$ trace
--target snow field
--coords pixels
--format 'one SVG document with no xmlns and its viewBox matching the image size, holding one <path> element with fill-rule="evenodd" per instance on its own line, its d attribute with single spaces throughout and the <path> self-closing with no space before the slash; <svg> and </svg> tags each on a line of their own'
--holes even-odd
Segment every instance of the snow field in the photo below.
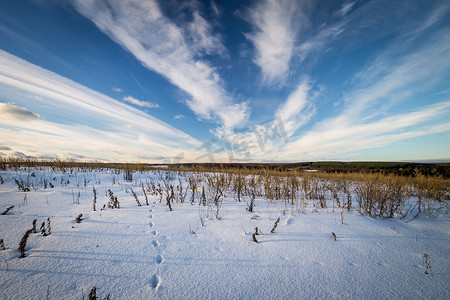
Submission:
<svg viewBox="0 0 450 300">
<path fill-rule="evenodd" d="M 6 215 L 0 215 L 0 236 L 8 249 L 0 251 L 0 299 L 45 299 L 48 291 L 50 299 L 85 299 L 94 285 L 100 299 L 110 293 L 111 299 L 380 299 L 450 299 L 450 225 L 448 217 L 419 218 L 407 223 L 399 219 L 373 219 L 353 211 L 344 213 L 344 225 L 340 219 L 340 210 L 330 208 L 315 210 L 309 205 L 303 213 L 279 201 L 271 202 L 257 197 L 254 213 L 246 212 L 247 202 L 237 202 L 230 192 L 224 200 L 219 219 L 207 218 L 208 208 L 198 205 L 198 197 L 195 203 L 174 203 L 172 213 L 165 204 L 165 197 L 147 195 L 150 203 L 147 207 L 140 185 L 150 179 L 158 180 L 158 173 L 133 173 L 133 182 L 124 182 L 122 175 L 104 171 L 70 174 L 45 170 L 35 172 L 35 177 L 28 177 L 29 171 L 0 171 L 5 183 L 0 186 L 0 213 L 12 205 L 16 206 Z M 50 216 L 52 232 L 48 237 L 34 232 L 28 239 L 25 258 L 19 258 L 18 245 L 25 231 L 31 228 L 33 219 L 37 219 L 38 228 Z M 26 193 L 18 190 L 13 178 L 18 176 L 39 182 L 43 177 L 52 179 L 55 188 L 38 187 Z M 120 209 L 102 208 L 109 201 L 108 188 L 120 200 Z M 423 254 L 428 254 L 432 274 L 426 275 Z M 129 185 L 136 193 L 142 206 L 138 206 L 133 196 L 126 190 Z M 93 185 L 97 190 L 97 211 L 93 211 Z M 258 243 L 251 241 L 256 226 L 263 233 L 256 236 Z M 278 217 L 280 221 L 274 233 L 269 233 Z M 83 213 L 81 224 L 76 223 L 74 218 Z M 331 232 L 338 236 L 335 242 Z M 202 227 L 200 215 L 205 223 Z"/>
</svg>

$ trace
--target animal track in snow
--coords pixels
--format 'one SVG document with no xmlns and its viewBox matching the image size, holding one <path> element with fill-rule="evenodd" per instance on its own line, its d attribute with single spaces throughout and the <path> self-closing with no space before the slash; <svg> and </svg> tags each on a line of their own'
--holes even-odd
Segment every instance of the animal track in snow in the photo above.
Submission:
<svg viewBox="0 0 450 300">
<path fill-rule="evenodd" d="M 151 288 L 158 292 L 159 287 L 161 284 L 161 278 L 158 274 L 154 274 L 150 279 L 149 283 L 150 283 Z M 156 264 L 159 265 L 164 261 L 164 257 L 160 254 L 157 254 L 155 258 L 154 259 Z M 152 244 L 155 248 L 160 246 L 160 243 L 156 239 L 151 241 Z M 154 236 L 156 237 L 158 235 L 158 231 L 154 230 L 153 229 L 150 233 Z M 150 213 L 154 211 L 153 207 L 154 208 L 157 202 L 153 202 L 152 208 L 148 209 Z M 155 226 L 154 222 L 149 222 L 149 226 L 151 227 Z M 157 248 L 157 252 L 161 252 L 162 248 Z M 151 219 L 153 218 L 153 214 L 150 214 L 149 217 Z"/>
<path fill-rule="evenodd" d="M 159 275 L 155 274 L 151 277 L 150 282 L 150 284 L 153 289 L 157 290 L 159 287 L 161 283 L 161 279 Z"/>
<path fill-rule="evenodd" d="M 155 260 L 157 264 L 161 264 L 164 260 L 163 256 L 161 255 L 157 255 L 155 259 Z"/>
</svg>

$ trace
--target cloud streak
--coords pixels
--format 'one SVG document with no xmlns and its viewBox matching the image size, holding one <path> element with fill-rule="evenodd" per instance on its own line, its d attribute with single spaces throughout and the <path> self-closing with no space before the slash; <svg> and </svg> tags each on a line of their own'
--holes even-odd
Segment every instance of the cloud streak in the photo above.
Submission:
<svg viewBox="0 0 450 300">
<path fill-rule="evenodd" d="M 95 160 L 101 152 L 103 160 L 134 161 L 140 154 L 155 157 L 167 155 L 177 155 L 182 148 L 186 153 L 186 159 L 193 158 L 192 150 L 200 145 L 199 141 L 163 122 L 139 110 L 83 86 L 68 79 L 32 64 L 0 50 L 0 96 L 14 104 L 1 103 L 1 112 L 13 117 L 8 119 L 0 118 L 0 140 L 8 142 L 8 146 L 13 150 L 36 156 L 58 156 L 75 153 Z M 46 116 L 45 120 L 37 117 L 38 114 Z"/>
<path fill-rule="evenodd" d="M 280 117 L 283 123 L 283 125 L 289 137 L 293 135 L 298 129 L 309 121 L 314 113 L 315 110 L 312 104 L 313 96 L 311 93 L 311 84 L 306 80 L 297 86 L 297 87 L 289 96 L 285 102 L 280 105 L 275 115 L 276 117 Z"/>
<path fill-rule="evenodd" d="M 394 42 L 375 58 L 366 68 L 356 75 L 353 90 L 344 96 L 339 114 L 315 124 L 313 128 L 299 136 L 289 144 L 281 149 L 280 158 L 288 159 L 296 154 L 303 159 L 308 160 L 339 155 L 363 149 L 377 148 L 403 140 L 430 134 L 444 132 L 449 130 L 449 121 L 450 101 L 443 101 L 426 105 L 427 99 L 415 104 L 415 109 L 412 103 L 408 107 L 409 112 L 391 112 L 392 108 L 420 93 L 423 89 L 428 90 L 442 81 L 450 67 L 450 36 L 449 27 L 421 40 L 423 45 L 410 53 L 399 58 L 397 52 L 399 45 L 405 40 L 399 39 Z M 307 87 L 300 90 L 299 95 L 305 98 Z M 285 111 L 295 111 L 295 107 L 300 108 L 301 104 Z M 290 107 L 288 100 L 284 107 Z"/>
<path fill-rule="evenodd" d="M 342 4 L 341 9 L 339 9 L 337 13 L 340 17 L 344 17 L 349 13 L 356 2 L 357 1 L 353 1 L 351 2 L 346 2 Z"/>
<path fill-rule="evenodd" d="M 158 104 L 146 101 L 142 101 L 135 98 L 131 96 L 125 96 L 127 97 L 123 97 L 123 100 L 130 103 L 141 107 L 154 108 L 160 108 L 160 106 Z"/>
<path fill-rule="evenodd" d="M 289 63 L 294 52 L 297 36 L 300 30 L 307 22 L 307 16 L 302 12 L 304 2 L 285 0 L 266 0 L 262 1 L 258 1 L 256 6 L 250 9 L 248 21 L 254 26 L 254 31 L 246 35 L 248 39 L 252 42 L 256 50 L 256 55 L 253 62 L 261 68 L 263 83 L 270 85 L 284 83 L 289 75 Z"/>
<path fill-rule="evenodd" d="M 212 148 L 217 161 L 284 161 L 351 158 L 356 152 L 379 156 L 386 150 L 396 160 L 404 157 L 393 154 L 408 143 L 421 147 L 422 140 L 431 141 L 435 150 L 447 147 L 450 110 L 447 84 L 450 67 L 450 29 L 448 20 L 450 5 L 441 0 L 430 3 L 412 1 L 407 4 L 383 0 L 362 1 L 346 0 L 325 4 L 309 0 L 266 0 L 215 5 L 214 1 L 108 0 L 68 0 L 80 15 L 91 21 L 75 31 L 48 15 L 52 29 L 61 25 L 60 34 L 68 39 L 52 48 L 53 54 L 43 50 L 50 40 L 42 37 L 40 31 L 13 21 L 0 23 L 0 35 L 23 50 L 15 52 L 43 66 L 63 71 L 63 58 L 77 66 L 62 72 L 79 78 L 93 67 L 100 71 L 83 78 L 93 87 L 106 88 L 112 98 L 0 50 L 0 128 L 1 154 L 46 157 L 64 157 L 78 159 L 132 161 L 137 159 L 193 161 L 210 158 L 198 149 L 205 145 L 187 134 L 145 113 L 164 104 L 166 110 L 157 112 L 176 126 L 182 126 L 214 144 Z M 77 48 L 83 59 L 62 51 L 85 30 L 92 30 L 95 25 L 99 30 L 96 34 L 112 40 Z M 136 87 L 146 90 L 148 84 L 158 84 L 161 78 L 174 86 L 154 87 L 148 100 L 165 99 L 155 103 L 131 96 Z M 123 48 L 104 57 L 105 47 L 111 47 L 111 41 Z M 196 120 L 210 122 L 207 126 L 195 125 Z M 445 149 L 424 152 L 445 154 Z M 103 77 L 103 70 L 111 70 L 111 76 Z M 195 114 L 194 118 L 185 113 L 187 107 Z M 111 69 L 111 60 L 119 62 Z M 132 80 L 122 80 L 129 73 Z M 101 84 L 106 78 L 110 84 Z M 74 17 L 73 24 L 81 20 Z M 65 7 L 67 13 L 75 13 Z M 134 56 L 130 62 L 128 53 Z M 206 136 L 208 128 L 212 136 Z M 283 132 L 272 132 L 282 128 Z"/>
<path fill-rule="evenodd" d="M 347 123 L 339 124 L 339 118 L 325 121 L 293 142 L 283 148 L 279 156 L 281 160 L 290 158 L 295 156 L 303 160 L 313 160 L 322 157 L 338 157 L 343 154 L 365 149 L 381 147 L 398 141 L 435 133 L 448 131 L 450 122 L 437 125 L 435 124 L 426 124 L 436 118 L 441 117 L 449 113 L 450 107 L 450 102 L 446 102 L 425 107 L 420 110 L 388 117 L 376 121 L 364 123 Z"/>
<path fill-rule="evenodd" d="M 125 49 L 131 53 L 148 68 L 162 75 L 172 83 L 190 96 L 185 102 L 192 111 L 201 119 L 217 121 L 227 132 L 245 123 L 249 116 L 249 106 L 245 103 L 234 103 L 223 87 L 223 83 L 216 69 L 210 65 L 202 58 L 204 54 L 213 55 L 225 55 L 226 51 L 218 36 L 213 34 L 211 26 L 200 14 L 197 10 L 191 12 L 192 20 L 180 27 L 163 14 L 156 1 L 131 0 L 117 1 L 89 1 L 73 0 L 74 7 L 83 15 L 94 22 L 97 27 Z"/>
</svg>

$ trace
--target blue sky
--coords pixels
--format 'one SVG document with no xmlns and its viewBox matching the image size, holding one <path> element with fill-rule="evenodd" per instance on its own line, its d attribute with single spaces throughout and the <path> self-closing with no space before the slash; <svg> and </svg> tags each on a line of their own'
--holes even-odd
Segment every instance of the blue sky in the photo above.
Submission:
<svg viewBox="0 0 450 300">
<path fill-rule="evenodd" d="M 450 160 L 450 4 L 446 1 L 307 1 L 266 0 L 262 1 L 52 0 L 0 1 L 0 156 L 30 156 L 42 159 L 70 159 L 91 161 L 144 162 L 283 162 L 329 160 Z"/>
</svg>

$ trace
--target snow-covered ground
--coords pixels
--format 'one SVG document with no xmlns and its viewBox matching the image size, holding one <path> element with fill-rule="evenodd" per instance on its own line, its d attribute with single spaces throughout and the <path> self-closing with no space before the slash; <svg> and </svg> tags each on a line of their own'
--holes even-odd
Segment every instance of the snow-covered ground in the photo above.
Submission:
<svg viewBox="0 0 450 300">
<path fill-rule="evenodd" d="M 220 218 L 207 218 L 209 209 L 198 205 L 199 194 L 192 206 L 187 195 L 185 203 L 174 203 L 172 212 L 159 196 L 148 194 L 148 207 L 141 186 L 160 177 L 156 172 L 133 174 L 133 182 L 125 182 L 123 175 L 108 171 L 64 173 L 45 169 L 33 171 L 0 171 L 4 183 L 0 185 L 0 214 L 11 206 L 15 206 L 5 215 L 0 215 L 0 239 L 4 240 L 5 250 L 0 250 L 0 299 L 87 299 L 92 286 L 97 286 L 97 296 L 101 299 L 110 294 L 111 299 L 372 299 L 450 299 L 450 219 L 445 216 L 427 218 L 422 216 L 410 222 L 398 219 L 373 219 L 352 210 L 344 213 L 344 223 L 341 225 L 341 210 L 331 208 L 315 209 L 309 204 L 305 210 L 258 198 L 253 213 L 247 211 L 248 197 L 238 203 L 230 193 L 224 200 L 220 212 Z M 25 232 L 32 227 L 32 221 L 37 218 L 37 231 L 49 216 L 51 221 L 51 235 L 45 236 L 34 232 L 28 238 L 25 258 L 19 258 L 18 246 Z M 101 208 L 109 201 L 108 188 L 119 199 L 121 209 Z M 13 178 L 31 182 L 31 191 L 25 192 L 18 190 Z M 97 211 L 93 211 L 93 185 L 97 191 Z M 256 226 L 262 234 L 256 236 L 258 243 L 253 242 L 252 237 Z M 142 206 L 138 206 L 128 187 L 135 191 Z M 270 232 L 278 216 L 280 221 L 274 233 Z M 425 275 L 424 255 L 431 269 Z M 44 189 L 44 179 L 55 187 Z M 82 222 L 76 223 L 75 218 L 82 213 Z"/>
</svg>

